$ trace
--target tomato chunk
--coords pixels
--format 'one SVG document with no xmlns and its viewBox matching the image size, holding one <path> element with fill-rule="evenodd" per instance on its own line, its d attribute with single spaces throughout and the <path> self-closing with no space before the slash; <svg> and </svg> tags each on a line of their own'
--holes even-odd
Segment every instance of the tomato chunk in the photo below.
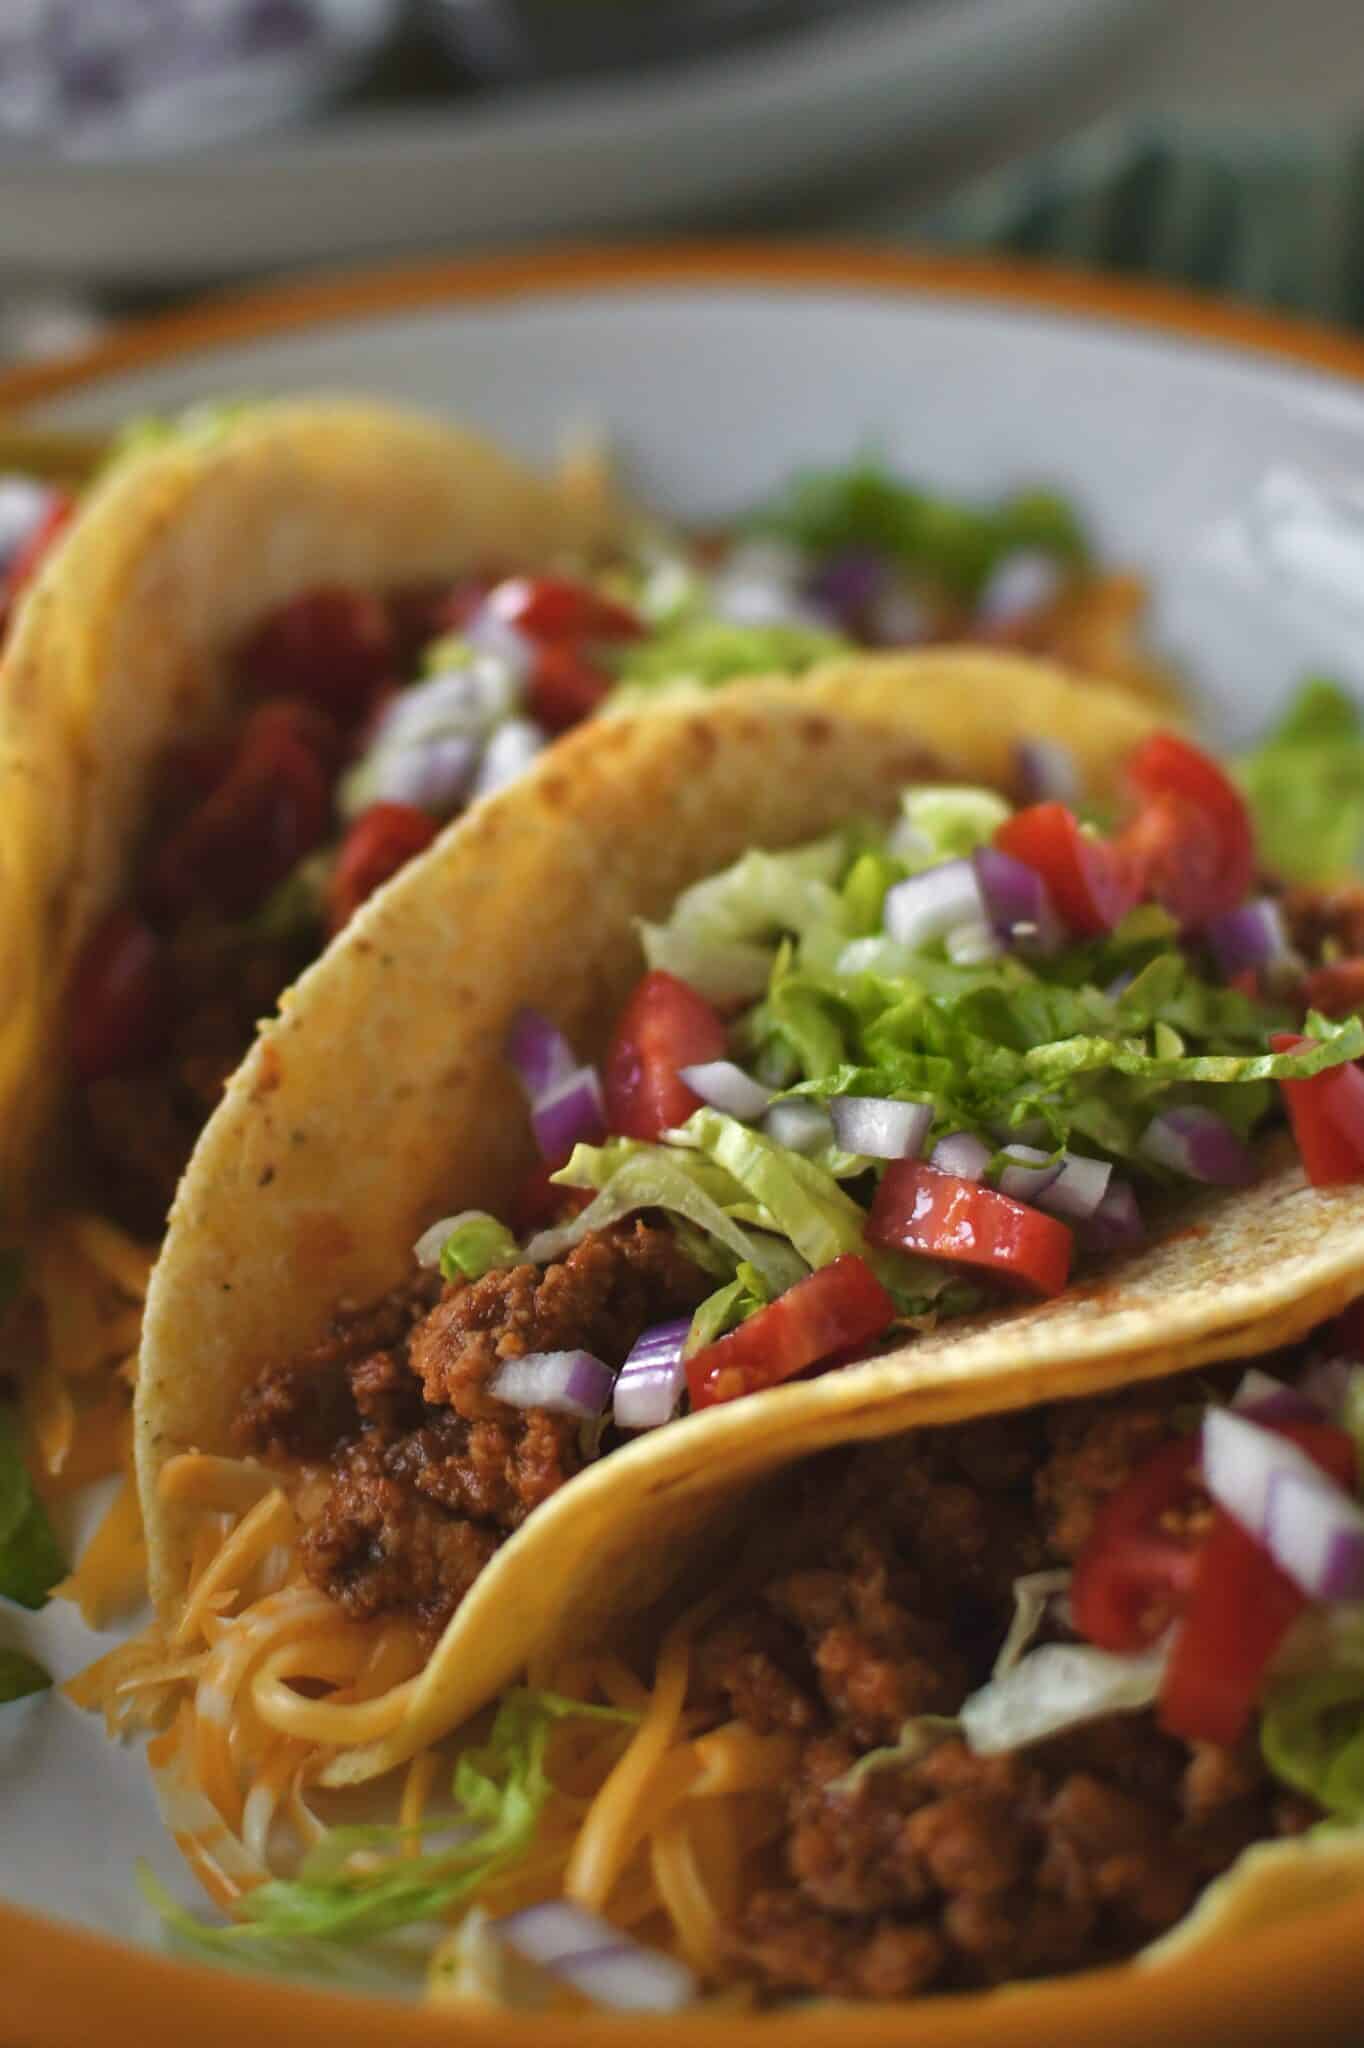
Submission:
<svg viewBox="0 0 1364 2048">
<path fill-rule="evenodd" d="M 1195 1434 L 1168 1442 L 1144 1460 L 1098 1508 L 1090 1537 L 1074 1566 L 1070 1603 L 1077 1632 L 1099 1647 L 1116 1652 L 1132 1652 L 1154 1643 L 1182 1604 L 1193 1578 L 1196 1551 L 1178 1529 L 1177 1514 L 1195 1499 L 1199 1442 Z"/>
<path fill-rule="evenodd" d="M 994 844 L 1042 875 L 1055 906 L 1070 929 L 1081 936 L 1100 936 L 1117 926 L 1137 897 L 1107 842 L 1084 832 L 1075 814 L 1063 803 L 1053 801 L 1030 806 L 1013 814 L 996 832 Z"/>
<path fill-rule="evenodd" d="M 1364 1179 L 1364 1072 L 1350 1062 L 1303 1080 L 1284 1080 L 1279 1084 L 1286 1101 L 1294 1136 L 1307 1176 L 1314 1186 L 1344 1185 Z M 1272 1051 L 1291 1052 L 1310 1047 L 1315 1041 L 1298 1034 L 1281 1033 L 1270 1036 Z"/>
<path fill-rule="evenodd" d="M 590 585 L 559 577 L 511 577 L 490 592 L 489 606 L 504 623 L 514 625 L 529 638 L 541 642 L 552 642 L 636 639 L 644 628 L 632 611 L 595 591 Z"/>
<path fill-rule="evenodd" d="M 1332 1018 L 1342 1018 L 1364 1009 L 1364 958 L 1351 957 L 1314 969 L 1305 976 L 1301 991 L 1302 1006 Z"/>
<path fill-rule="evenodd" d="M 538 647 L 528 686 L 528 708 L 532 717 L 549 732 L 558 734 L 572 727 L 593 713 L 611 689 L 611 677 L 571 645 L 551 643 Z"/>
<path fill-rule="evenodd" d="M 1129 866 L 1140 897 L 1159 901 L 1186 929 L 1195 930 L 1237 906 L 1248 893 L 1255 875 L 1254 834 L 1248 808 L 1239 790 L 1215 761 L 1175 733 L 1154 733 L 1125 762 L 1125 779 L 1138 800 L 1138 811 L 1117 842 L 1119 857 Z"/>
<path fill-rule="evenodd" d="M 912 1159 L 889 1165 L 872 1204 L 866 1234 L 870 1243 L 978 1268 L 1025 1291 L 1049 1296 L 1062 1292 L 1067 1282 L 1074 1245 L 1073 1233 L 1064 1223 L 982 1184 L 952 1175 Z"/>
<path fill-rule="evenodd" d="M 328 907 L 330 930 L 338 932 L 367 898 L 433 841 L 439 828 L 429 815 L 416 806 L 384 801 L 370 807 L 357 818 L 344 839 L 328 887 Z"/>
<path fill-rule="evenodd" d="M 119 905 L 108 912 L 90 935 L 77 961 L 68 993 L 69 1044 L 73 1064 L 82 1080 L 95 1080 L 144 1061 L 164 1048 L 172 1019 L 172 988 L 166 949 L 147 924 L 129 906 Z"/>
<path fill-rule="evenodd" d="M 609 1130 L 619 1135 L 651 1140 L 684 1122 L 702 1102 L 680 1076 L 679 1068 L 723 1058 L 726 1050 L 726 1028 L 713 1007 L 685 983 L 663 970 L 652 970 L 639 982 L 620 1018 L 605 1061 L 603 1080 Z"/>
<path fill-rule="evenodd" d="M 394 634 L 388 613 L 378 596 L 343 586 L 319 586 L 296 596 L 265 619 L 240 652 L 240 670 L 246 686 L 258 695 L 296 697 L 321 706 L 348 724 L 362 717 L 392 672 L 396 657 Z"/>
<path fill-rule="evenodd" d="M 697 1409 L 734 1399 L 776 1385 L 835 1353 L 869 1343 L 887 1329 L 895 1316 L 895 1303 L 863 1259 L 854 1254 L 844 1254 L 798 1282 L 727 1335 L 696 1352 L 686 1364 L 691 1406 Z"/>
</svg>

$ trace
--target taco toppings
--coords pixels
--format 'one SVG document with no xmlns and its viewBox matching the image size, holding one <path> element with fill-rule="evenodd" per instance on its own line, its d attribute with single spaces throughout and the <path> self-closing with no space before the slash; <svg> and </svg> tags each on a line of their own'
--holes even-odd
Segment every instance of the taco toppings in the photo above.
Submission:
<svg viewBox="0 0 1364 2048">
<path fill-rule="evenodd" d="M 1059 1294 L 1088 1261 L 1140 1244 L 1183 1190 L 1242 1187 L 1256 1175 L 1255 1141 L 1288 1109 L 1313 1179 L 1364 1178 L 1350 1109 L 1315 1093 L 1359 1087 L 1364 1026 L 1311 1017 L 1307 1033 L 1278 1029 L 1301 1009 L 1304 965 L 1284 944 L 1227 986 L 1221 933 L 1257 908 L 1253 843 L 1243 803 L 1215 763 L 1173 735 L 1157 735 L 1132 758 L 1130 811 L 1103 833 L 1057 802 L 1014 809 L 986 788 L 913 787 L 889 832 L 861 826 L 789 853 L 754 852 L 682 894 L 668 920 L 642 928 L 648 967 L 616 1020 L 600 1070 L 584 1062 L 544 1014 L 519 1011 L 505 1036 L 545 1167 L 517 1218 L 471 1211 L 433 1223 L 415 1247 L 416 1275 L 378 1305 L 341 1309 L 320 1346 L 264 1365 L 235 1422 L 239 1451 L 311 1475 L 300 1499 L 305 1573 L 352 1617 L 403 1614 L 434 1638 L 500 1543 L 586 1464 L 636 1433 L 843 1364 L 970 1309 Z"/>
</svg>

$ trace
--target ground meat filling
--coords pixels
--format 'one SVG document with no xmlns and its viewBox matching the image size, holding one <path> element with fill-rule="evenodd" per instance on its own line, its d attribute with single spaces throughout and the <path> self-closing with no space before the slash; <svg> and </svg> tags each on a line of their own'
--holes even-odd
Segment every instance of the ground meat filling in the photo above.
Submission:
<svg viewBox="0 0 1364 2048">
<path fill-rule="evenodd" d="M 584 1463 L 579 1421 L 546 1410 L 512 1408 L 487 1392 L 500 1363 L 533 1351 L 585 1348 L 617 1368 L 645 1328 L 694 1307 L 710 1284 L 681 1252 L 669 1231 L 639 1221 L 589 1235 L 561 1261 L 542 1271 L 528 1264 L 447 1287 L 428 1274 L 371 1307 L 340 1310 L 328 1337 L 299 1358 L 266 1369 L 248 1394 L 236 1427 L 240 1448 L 270 1460 L 317 1468 L 317 1483 L 299 1488 L 303 1557 L 308 1576 L 356 1619 L 398 1613 L 413 1617 L 429 1637 L 437 1635 L 501 1542 Z"/>
<path fill-rule="evenodd" d="M 1253 1841 L 1302 1828 L 1312 1815 L 1273 1786 L 1252 1744 L 1236 1753 L 1168 1738 L 1149 1713 L 1111 1717 L 1011 1756 L 976 1757 L 953 1735 L 928 1737 L 917 1760 L 848 1774 L 861 1757 L 895 1745 L 914 1716 L 950 1714 L 988 1674 L 1012 1610 L 1012 1580 L 1021 1573 L 1072 1559 L 1087 1538 L 1097 1506 L 1170 1431 L 1175 1391 L 1144 1394 L 944 1429 L 818 1460 L 793 1482 L 790 1516 L 764 1532 L 765 1544 L 801 1546 L 800 1562 L 762 1580 L 761 1592 L 714 1623 L 698 1648 L 702 1689 L 718 1720 L 736 1714 L 760 1730 L 787 1729 L 802 1743 L 772 1882 L 750 1897 L 733 1942 L 733 1961 L 768 1994 L 892 1998 L 1083 1968 L 1128 1956 L 1183 1916 L 1201 1888 Z"/>
</svg>

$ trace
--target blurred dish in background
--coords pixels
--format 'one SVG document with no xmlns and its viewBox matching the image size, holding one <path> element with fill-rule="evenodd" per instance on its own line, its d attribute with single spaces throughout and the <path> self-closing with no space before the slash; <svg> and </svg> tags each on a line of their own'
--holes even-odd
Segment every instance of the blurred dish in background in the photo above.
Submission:
<svg viewBox="0 0 1364 2048">
<path fill-rule="evenodd" d="M 825 19 L 845 21 L 849 13 L 902 10 L 917 0 L 644 0 L 580 0 L 566 7 L 561 0 L 426 0 L 427 15 L 443 41 L 480 76 L 506 79 L 577 75 L 688 58 Z"/>
<path fill-rule="evenodd" d="M 0 18 L 0 141 L 74 155 L 159 150 L 212 142 L 278 125 L 310 109 L 354 82 L 393 27 L 402 0 L 21 0 Z"/>
<path fill-rule="evenodd" d="M 1106 49 L 1121 31 L 1154 10 L 1155 0 L 883 0 L 872 6 L 793 0 L 791 21 L 745 44 L 630 73 L 456 94 L 431 75 L 440 58 L 420 48 L 355 102 L 310 126 L 269 138 L 164 154 L 106 137 L 65 157 L 44 146 L 0 151 L 0 266 L 34 276 L 74 278 L 89 286 L 172 286 L 295 264 L 501 239 L 623 228 L 666 219 L 714 217 L 897 150 L 903 159 L 1039 97 Z M 503 5 L 557 7 L 567 16 L 652 14 L 652 0 L 503 0 Z M 494 0 L 464 0 L 465 30 L 472 35 L 474 7 L 491 17 Z M 658 0 L 661 16 L 678 20 L 681 0 Z"/>
</svg>

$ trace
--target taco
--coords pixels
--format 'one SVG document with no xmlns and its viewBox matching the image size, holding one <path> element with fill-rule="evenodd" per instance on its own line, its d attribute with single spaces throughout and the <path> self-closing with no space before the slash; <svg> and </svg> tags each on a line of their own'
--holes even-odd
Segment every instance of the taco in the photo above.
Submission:
<svg viewBox="0 0 1364 2048">
<path fill-rule="evenodd" d="M 0 487 L 0 616 L 14 614 L 0 684 L 0 970 L 8 998 L 0 1030 L 0 1202 L 22 1240 L 26 1278 L 2 1328 L 6 1369 L 22 1379 L 30 1443 L 45 1482 L 66 1487 L 115 1464 L 127 1432 L 127 1392 L 152 1246 L 197 1133 L 275 998 L 355 908 L 460 807 L 521 771 L 549 739 L 603 704 L 684 683 L 701 690 L 740 674 L 799 669 L 861 641 L 972 635 L 1088 659 L 1146 690 L 1161 686 L 1137 639 L 1138 586 L 1096 568 L 1066 507 L 1036 492 L 977 511 L 932 499 L 872 470 L 806 479 L 731 536 L 687 540 L 623 504 L 590 452 L 545 482 L 465 434 L 412 415 L 341 401 L 216 408 L 129 429 L 80 503 L 67 472 L 92 458 L 86 439 L 9 434 L 0 451 L 18 462 L 58 459 L 61 478 Z M 94 1619 L 137 1590 L 132 1499 L 125 1494 L 107 1547 L 73 1588 Z M 1044 749 L 1028 765 L 1035 780 L 1059 773 Z"/>
<path fill-rule="evenodd" d="M 824 1445 L 1082 1392 L 1291 1343 L 1364 1291 L 1364 1242 L 1351 1128 L 1361 1024 L 1300 1016 L 1302 967 L 1261 894 L 1244 809 L 1215 764 L 1119 699 L 1015 660 L 949 653 L 837 667 L 799 686 L 757 684 L 710 704 L 595 725 L 468 817 L 358 917 L 265 1029 L 194 1153 L 150 1294 L 137 1397 L 138 1463 L 160 1627 L 80 1681 L 79 1698 L 163 1727 L 154 1756 L 177 1833 L 218 1845 L 198 1866 L 228 1905 L 269 1876 L 261 1819 L 320 1783 L 346 1786 L 411 1761 L 414 1801 L 435 1772 L 432 1748 L 526 1668 L 558 1671 L 620 1615 L 649 1607 L 693 1545 L 775 1468 Z M 1077 775 L 1114 819 L 1106 834 L 1054 803 L 1013 808 L 1005 796 L 1022 734 L 1070 738 Z M 1314 1184 L 1274 1130 L 1285 1093 Z"/>
</svg>

